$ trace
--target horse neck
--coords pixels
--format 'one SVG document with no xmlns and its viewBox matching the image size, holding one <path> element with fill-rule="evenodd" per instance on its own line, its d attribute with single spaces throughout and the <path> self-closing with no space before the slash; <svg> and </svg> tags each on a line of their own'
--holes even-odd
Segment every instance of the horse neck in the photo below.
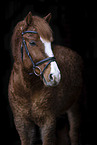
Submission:
<svg viewBox="0 0 97 145">
<path fill-rule="evenodd" d="M 43 81 L 39 78 L 41 77 L 37 77 L 34 73 L 30 75 L 28 70 L 27 70 L 23 67 L 21 68 L 23 79 L 23 80 L 29 89 L 30 88 L 34 90 L 35 89 L 36 90 L 37 89 L 38 90 L 42 88 L 43 84 Z"/>
<path fill-rule="evenodd" d="M 44 84 L 43 86 L 43 81 L 40 79 L 41 78 L 34 75 L 35 74 L 29 75 L 28 70 L 25 69 L 21 63 L 19 64 L 14 63 L 13 68 L 13 69 L 15 73 L 17 77 L 18 75 L 18 79 L 17 79 L 19 83 L 22 83 L 18 85 L 22 85 L 25 89 L 28 88 L 32 90 L 32 91 L 37 89 L 38 90 L 42 88 L 43 88 Z"/>
</svg>

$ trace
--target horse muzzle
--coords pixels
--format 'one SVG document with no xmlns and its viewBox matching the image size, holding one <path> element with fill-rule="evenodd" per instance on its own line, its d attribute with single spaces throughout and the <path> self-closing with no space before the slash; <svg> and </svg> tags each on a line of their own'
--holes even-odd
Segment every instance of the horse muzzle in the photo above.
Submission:
<svg viewBox="0 0 97 145">
<path fill-rule="evenodd" d="M 55 62 L 51 62 L 50 66 L 51 64 L 51 70 L 49 75 L 47 79 L 45 78 L 44 77 L 43 81 L 46 86 L 54 86 L 58 85 L 61 79 L 61 74 L 56 62 L 54 61 Z"/>
</svg>

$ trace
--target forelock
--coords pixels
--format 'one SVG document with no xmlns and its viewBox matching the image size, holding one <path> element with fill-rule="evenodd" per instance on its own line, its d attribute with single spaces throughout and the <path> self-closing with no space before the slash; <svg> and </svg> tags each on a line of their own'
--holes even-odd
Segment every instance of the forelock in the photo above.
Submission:
<svg viewBox="0 0 97 145">
<path fill-rule="evenodd" d="M 49 25 L 44 19 L 37 16 L 33 16 L 33 23 L 34 27 L 40 36 L 44 39 L 48 41 L 53 41 L 53 38 L 52 31 Z"/>
</svg>

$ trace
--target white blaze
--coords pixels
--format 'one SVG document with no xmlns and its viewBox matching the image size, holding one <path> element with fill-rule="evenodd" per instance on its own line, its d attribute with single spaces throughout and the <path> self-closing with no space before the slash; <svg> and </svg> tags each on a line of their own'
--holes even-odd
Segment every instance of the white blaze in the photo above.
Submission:
<svg viewBox="0 0 97 145">
<path fill-rule="evenodd" d="M 54 55 L 51 48 L 51 42 L 47 41 L 40 37 L 40 39 L 44 45 L 45 49 L 45 53 L 50 57 L 54 57 Z"/>
<path fill-rule="evenodd" d="M 50 74 L 53 74 L 55 79 L 55 81 L 59 83 L 61 77 L 59 68 L 58 67 L 56 62 L 54 61 L 55 62 L 51 62 L 51 70 Z M 45 53 L 46 53 L 48 57 L 54 57 L 54 56 L 51 46 L 51 42 L 47 41 L 44 39 L 40 37 L 40 39 L 44 45 L 45 49 Z"/>
</svg>

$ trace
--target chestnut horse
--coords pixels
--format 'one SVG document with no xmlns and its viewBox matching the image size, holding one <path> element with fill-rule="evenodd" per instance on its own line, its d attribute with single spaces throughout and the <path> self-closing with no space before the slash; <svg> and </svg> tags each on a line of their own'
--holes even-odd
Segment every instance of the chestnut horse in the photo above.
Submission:
<svg viewBox="0 0 97 145">
<path fill-rule="evenodd" d="M 31 145 L 36 143 L 37 139 L 37 127 L 38 127 L 41 135 L 42 145 L 53 145 L 58 144 L 56 136 L 56 121 L 58 117 L 67 113 L 70 126 L 70 130 L 69 134 L 71 143 L 71 145 L 78 145 L 79 135 L 80 116 L 79 107 L 79 102 L 80 98 L 83 88 L 83 80 L 82 75 L 83 65 L 81 57 L 75 52 L 68 48 L 61 46 L 51 46 L 51 42 L 53 41 L 52 31 L 49 25 L 50 17 L 51 19 L 51 14 L 49 14 L 45 17 L 41 18 L 37 16 L 32 16 L 31 11 L 25 18 L 25 19 L 17 24 L 14 30 L 11 43 L 12 45 L 12 52 L 14 60 L 13 69 L 12 68 L 9 84 L 9 90 L 8 88 L 9 96 L 9 100 L 11 108 L 13 113 L 15 125 L 20 137 L 21 143 L 23 145 Z"/>
</svg>

